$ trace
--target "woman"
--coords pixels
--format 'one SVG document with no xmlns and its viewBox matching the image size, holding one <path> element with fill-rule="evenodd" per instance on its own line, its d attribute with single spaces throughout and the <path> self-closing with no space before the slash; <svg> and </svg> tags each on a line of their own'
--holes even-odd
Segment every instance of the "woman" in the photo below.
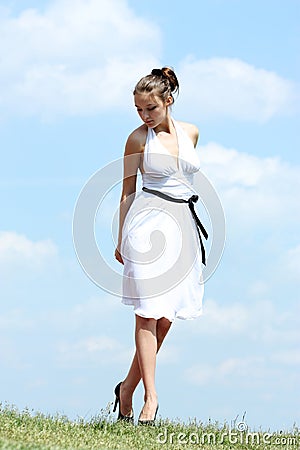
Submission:
<svg viewBox="0 0 300 450">
<path fill-rule="evenodd" d="M 158 402 L 155 384 L 156 355 L 164 340 L 175 318 L 188 319 L 198 317 L 201 313 L 203 290 L 203 284 L 201 278 L 201 264 L 204 260 L 204 249 L 198 227 L 203 227 L 194 212 L 193 203 L 198 200 L 192 187 L 193 173 L 199 170 L 199 162 L 195 149 L 198 138 L 198 129 L 192 124 L 174 121 L 170 114 L 170 108 L 174 101 L 173 95 L 179 88 L 177 77 L 172 69 L 165 67 L 161 69 L 153 69 L 151 73 L 140 80 L 133 91 L 135 106 L 143 124 L 131 133 L 126 144 L 124 158 L 124 175 L 120 209 L 119 236 L 115 256 L 120 263 L 124 264 L 123 303 L 134 307 L 136 321 L 135 334 L 136 351 L 127 376 L 115 389 L 116 399 L 114 409 L 119 405 L 118 419 L 133 422 L 132 399 L 134 392 L 141 378 L 144 386 L 144 404 L 138 420 L 138 424 L 154 424 L 158 408 Z M 141 171 L 143 182 L 143 191 L 136 195 L 137 170 Z M 163 235 L 151 235 L 154 230 L 160 231 Z"/>
</svg>

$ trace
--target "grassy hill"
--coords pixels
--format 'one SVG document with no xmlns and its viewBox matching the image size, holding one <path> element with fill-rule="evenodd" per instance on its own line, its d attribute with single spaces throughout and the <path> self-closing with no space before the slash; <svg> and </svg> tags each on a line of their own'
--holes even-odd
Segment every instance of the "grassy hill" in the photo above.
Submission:
<svg viewBox="0 0 300 450">
<path fill-rule="evenodd" d="M 88 421 L 80 420 L 72 421 L 63 416 L 48 416 L 26 410 L 21 412 L 10 406 L 0 406 L 0 449 L 11 450 L 51 450 L 75 449 L 88 450 L 106 450 L 110 449 L 131 450 L 204 449 L 225 450 L 240 449 L 271 450 L 288 450 L 300 448 L 300 437 L 298 428 L 286 432 L 256 431 L 250 431 L 244 422 L 239 422 L 232 428 L 225 424 L 211 423 L 205 424 L 191 420 L 188 424 L 178 421 L 158 420 L 155 427 L 138 426 L 116 422 L 114 417 L 107 411 L 102 410 L 100 415 Z"/>
</svg>

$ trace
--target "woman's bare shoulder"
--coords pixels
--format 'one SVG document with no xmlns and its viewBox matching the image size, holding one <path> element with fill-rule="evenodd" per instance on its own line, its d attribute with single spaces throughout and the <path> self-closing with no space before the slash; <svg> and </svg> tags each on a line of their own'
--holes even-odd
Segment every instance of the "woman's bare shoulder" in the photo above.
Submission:
<svg viewBox="0 0 300 450">
<path fill-rule="evenodd" d="M 191 123 L 177 121 L 179 124 L 181 126 L 191 139 L 194 144 L 194 146 L 196 146 L 199 136 L 199 131 L 197 126 Z"/>
<path fill-rule="evenodd" d="M 129 153 L 135 153 L 142 152 L 144 148 L 147 136 L 148 129 L 146 125 L 144 124 L 134 130 L 128 137 L 126 144 L 126 152 Z"/>
</svg>

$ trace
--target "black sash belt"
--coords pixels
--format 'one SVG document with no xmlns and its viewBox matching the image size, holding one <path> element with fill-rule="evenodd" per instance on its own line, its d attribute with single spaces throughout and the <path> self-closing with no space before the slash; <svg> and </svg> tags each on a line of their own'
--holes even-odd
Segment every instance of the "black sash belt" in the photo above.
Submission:
<svg viewBox="0 0 300 450">
<path fill-rule="evenodd" d="M 148 193 L 150 193 L 169 201 L 177 203 L 188 203 L 191 212 L 194 220 L 195 221 L 200 243 L 202 255 L 202 263 L 206 266 L 205 248 L 202 239 L 201 232 L 203 236 L 207 241 L 208 234 L 203 225 L 198 217 L 194 208 L 194 203 L 196 203 L 199 199 L 198 195 L 192 195 L 188 200 L 177 198 L 172 197 L 160 191 L 147 188 L 148 187 L 143 187 L 142 190 Z"/>
</svg>

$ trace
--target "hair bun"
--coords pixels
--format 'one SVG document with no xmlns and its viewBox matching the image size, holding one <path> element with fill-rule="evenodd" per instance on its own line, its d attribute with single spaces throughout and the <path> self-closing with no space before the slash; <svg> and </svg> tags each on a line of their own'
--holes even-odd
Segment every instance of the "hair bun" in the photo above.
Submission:
<svg viewBox="0 0 300 450">
<path fill-rule="evenodd" d="M 164 76 L 162 69 L 153 69 L 151 72 L 152 75 L 157 76 Z"/>
<path fill-rule="evenodd" d="M 161 69 L 152 69 L 151 74 L 152 75 L 161 77 L 167 79 L 169 83 L 172 94 L 173 93 L 177 92 L 179 88 L 179 83 L 177 78 L 173 70 L 169 67 L 164 67 Z"/>
<path fill-rule="evenodd" d="M 171 92 L 174 93 L 178 91 L 179 89 L 179 83 L 174 71 L 173 70 L 172 68 L 168 67 L 164 67 L 161 69 L 163 76 L 167 78 L 170 84 Z"/>
</svg>

